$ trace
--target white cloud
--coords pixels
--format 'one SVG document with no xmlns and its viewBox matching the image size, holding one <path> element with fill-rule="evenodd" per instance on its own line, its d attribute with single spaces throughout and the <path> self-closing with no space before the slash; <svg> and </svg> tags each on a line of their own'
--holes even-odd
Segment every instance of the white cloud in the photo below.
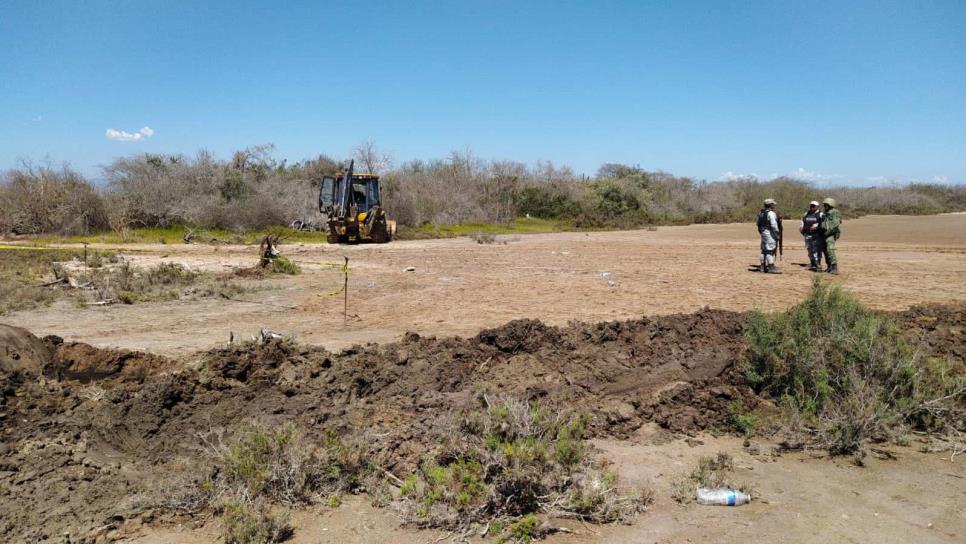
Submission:
<svg viewBox="0 0 966 544">
<path fill-rule="evenodd" d="M 733 181 L 750 180 L 757 179 L 760 177 L 754 173 L 747 174 L 743 174 L 735 173 L 731 171 L 727 171 L 721 175 L 721 179 L 725 181 Z"/>
<path fill-rule="evenodd" d="M 127 142 L 132 141 L 139 141 L 152 137 L 155 131 L 148 126 L 145 126 L 135 133 L 131 133 L 124 131 L 119 131 L 111 128 L 107 129 L 105 135 L 107 139 L 115 141 L 123 141 Z"/>
<path fill-rule="evenodd" d="M 43 122 L 43 115 L 38 115 L 31 119 L 35 123 L 39 123 Z"/>
<path fill-rule="evenodd" d="M 781 174 L 773 172 L 769 174 L 745 173 L 736 173 L 732 171 L 728 171 L 722 174 L 720 179 L 726 181 L 757 180 L 769 180 L 781 177 L 786 177 L 809 182 L 823 182 L 841 179 L 845 177 L 840 174 L 825 174 L 809 170 L 801 167 L 786 174 Z"/>
<path fill-rule="evenodd" d="M 834 180 L 842 178 L 843 176 L 839 174 L 825 174 L 807 170 L 804 168 L 800 167 L 787 175 L 788 177 L 813 182 Z"/>
<path fill-rule="evenodd" d="M 933 182 L 944 184 L 949 182 L 949 178 L 947 176 L 941 175 L 937 175 L 933 177 Z"/>
</svg>

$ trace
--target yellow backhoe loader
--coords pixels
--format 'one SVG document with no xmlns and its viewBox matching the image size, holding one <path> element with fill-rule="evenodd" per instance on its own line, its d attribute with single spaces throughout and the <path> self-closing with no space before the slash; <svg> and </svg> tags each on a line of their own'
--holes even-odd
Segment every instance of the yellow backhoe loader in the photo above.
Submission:
<svg viewBox="0 0 966 544">
<path fill-rule="evenodd" d="M 347 243 L 351 244 L 363 242 L 384 243 L 391 241 L 396 232 L 396 222 L 388 218 L 381 202 L 379 176 L 374 174 L 357 174 L 353 173 L 354 161 L 350 161 L 348 168 L 339 177 L 327 176 L 323 177 L 320 186 L 319 211 L 327 217 L 328 243 Z"/>
</svg>

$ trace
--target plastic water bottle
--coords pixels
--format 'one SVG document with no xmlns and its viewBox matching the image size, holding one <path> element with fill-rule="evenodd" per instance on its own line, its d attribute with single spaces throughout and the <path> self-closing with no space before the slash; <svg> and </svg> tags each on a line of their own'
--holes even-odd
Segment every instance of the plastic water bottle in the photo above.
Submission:
<svg viewBox="0 0 966 544">
<path fill-rule="evenodd" d="M 715 489 L 699 488 L 697 491 L 697 503 L 704 505 L 713 505 L 736 506 L 742 505 L 751 502 L 751 497 L 747 494 L 733 489 L 723 488 Z"/>
</svg>

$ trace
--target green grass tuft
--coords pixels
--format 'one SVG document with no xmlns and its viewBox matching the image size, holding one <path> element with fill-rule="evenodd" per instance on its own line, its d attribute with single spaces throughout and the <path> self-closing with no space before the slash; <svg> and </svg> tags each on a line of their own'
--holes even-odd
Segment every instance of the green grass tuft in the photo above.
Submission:
<svg viewBox="0 0 966 544">
<path fill-rule="evenodd" d="M 274 274 L 291 275 L 297 275 L 301 273 L 301 269 L 297 264 L 286 258 L 279 256 L 270 261 L 267 267 L 268 271 Z"/>
<path fill-rule="evenodd" d="M 746 436 L 752 435 L 757 427 L 759 420 L 757 416 L 753 414 L 744 412 L 743 402 L 739 399 L 737 399 L 729 404 L 728 410 L 729 412 L 729 421 L 736 431 Z"/>
</svg>

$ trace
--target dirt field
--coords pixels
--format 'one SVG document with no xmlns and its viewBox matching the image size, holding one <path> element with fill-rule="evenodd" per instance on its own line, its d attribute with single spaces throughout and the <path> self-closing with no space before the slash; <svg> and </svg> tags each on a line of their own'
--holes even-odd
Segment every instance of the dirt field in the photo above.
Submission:
<svg viewBox="0 0 966 544">
<path fill-rule="evenodd" d="M 264 327 L 295 336 L 298 340 L 335 349 L 356 343 L 395 341 L 408 331 L 434 335 L 466 335 L 519 318 L 534 318 L 557 326 L 573 320 L 595 321 L 694 311 L 704 307 L 740 311 L 756 308 L 784 308 L 800 300 L 811 282 L 803 244 L 793 225 L 789 225 L 781 276 L 751 274 L 747 268 L 758 261 L 757 238 L 750 224 L 665 227 L 650 231 L 501 236 L 496 244 L 480 245 L 467 238 L 399 242 L 376 246 L 283 245 L 283 253 L 300 263 L 304 272 L 297 277 L 259 282 L 260 291 L 237 297 L 249 302 L 216 299 L 83 309 L 64 303 L 45 309 L 4 316 L 0 321 L 26 328 L 39 335 L 56 334 L 68 340 L 168 354 L 181 354 L 225 344 L 230 332 L 247 337 Z M 833 280 L 856 293 L 869 306 L 884 309 L 903 309 L 915 304 L 966 301 L 966 213 L 924 217 L 874 216 L 846 222 L 838 245 L 842 275 Z M 254 263 L 257 251 L 250 246 L 155 245 L 121 246 L 139 264 L 176 261 L 192 267 L 221 271 Z M 348 326 L 344 324 L 342 294 L 328 295 L 341 288 L 343 255 L 350 258 Z"/>
<path fill-rule="evenodd" d="M 907 447 L 885 447 L 896 459 L 867 456 L 864 468 L 814 452 L 774 454 L 774 443 L 747 443 L 723 432 L 730 402 L 769 408 L 741 379 L 743 310 L 786 307 L 800 300 L 811 283 L 801 243 L 788 241 L 781 277 L 747 272 L 757 258 L 757 242 L 749 225 L 708 225 L 646 231 L 507 237 L 487 246 L 461 238 L 352 247 L 283 246 L 283 253 L 303 264 L 301 276 L 248 281 L 259 289 L 237 297 L 246 301 L 206 300 L 80 308 L 67 304 L 6 316 L 2 322 L 65 338 L 2 337 L 0 357 L 0 539 L 13 542 L 60 542 L 65 532 L 103 541 L 211 543 L 219 540 L 219 519 L 189 517 L 145 505 L 170 492 L 168 484 L 200 463 L 199 436 L 257 419 L 270 424 L 292 422 L 314 434 L 326 429 L 365 440 L 370 456 L 395 474 L 407 474 L 427 446 L 438 443 L 445 417 L 472 409 L 482 388 L 588 412 L 596 445 L 627 484 L 654 489 L 655 503 L 631 525 L 594 526 L 563 520 L 573 533 L 552 535 L 549 542 L 701 542 L 725 538 L 777 542 L 961 542 L 966 532 L 966 456 L 925 452 L 928 443 L 915 436 Z M 834 279 L 874 307 L 896 311 L 926 302 L 932 306 L 896 314 L 903 330 L 932 356 L 966 358 L 966 214 L 928 217 L 871 217 L 846 223 L 839 250 L 842 275 Z M 334 509 L 319 507 L 296 511 L 294 542 L 441 542 L 461 535 L 401 527 L 392 510 L 375 508 L 361 495 Z M 692 468 L 698 457 L 724 450 L 736 458 L 736 477 L 754 484 L 757 500 L 742 508 L 679 506 L 670 499 L 670 479 Z M 174 261 L 213 271 L 252 265 L 252 247 L 143 245 L 121 247 L 140 264 Z M 303 346 L 274 340 L 260 346 L 224 346 L 230 333 L 250 336 L 262 326 L 296 336 Z M 343 322 L 339 268 L 343 255 L 350 257 L 349 326 Z M 88 344 L 148 351 L 140 354 L 93 347 Z"/>
</svg>

